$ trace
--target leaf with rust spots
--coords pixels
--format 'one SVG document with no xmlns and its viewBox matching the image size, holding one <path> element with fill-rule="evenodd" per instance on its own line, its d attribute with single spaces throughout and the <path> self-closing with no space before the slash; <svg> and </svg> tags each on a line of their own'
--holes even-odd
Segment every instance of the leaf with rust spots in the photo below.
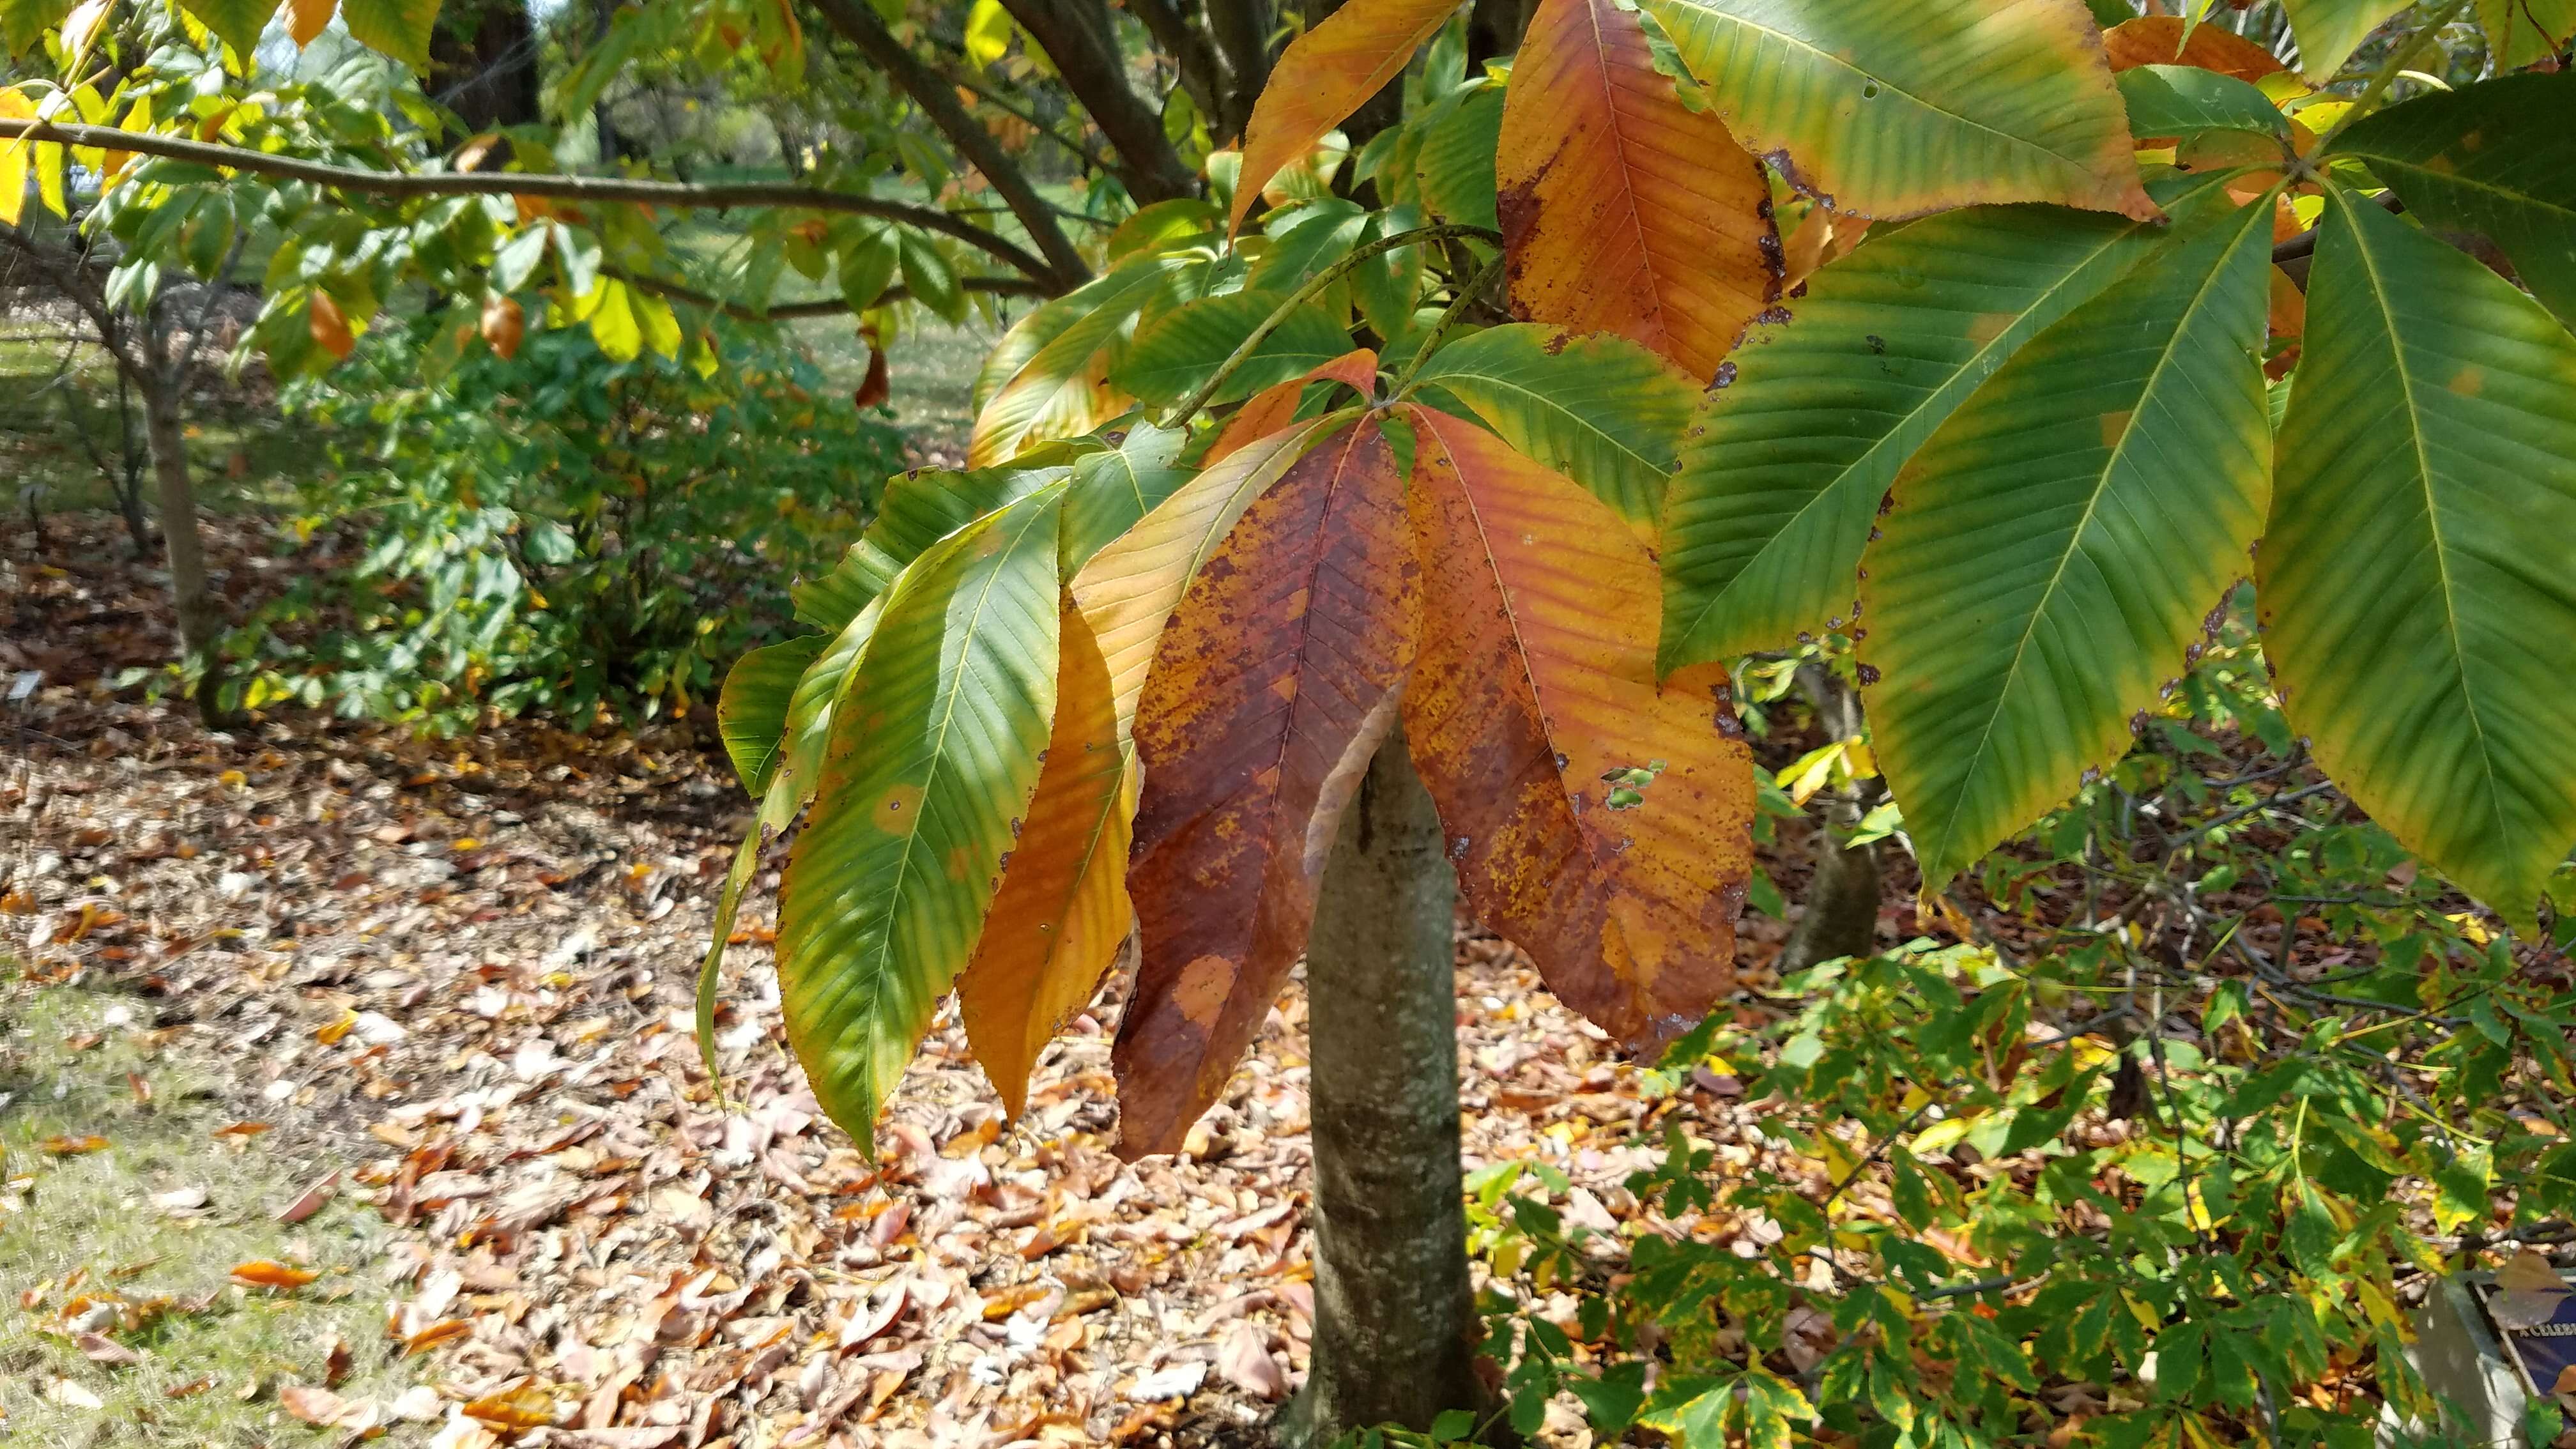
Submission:
<svg viewBox="0 0 2576 1449">
<path fill-rule="evenodd" d="M 1133 773 L 1125 765 L 1108 671 L 1093 634 L 1067 596 L 1060 608 L 1056 712 L 1039 781 L 972 959 L 958 984 L 960 1011 L 976 1056 L 1015 1118 L 1025 1105 L 1026 1083 L 1041 1050 L 1063 1021 L 1087 1002 L 1131 929 L 1133 915 L 1125 880 L 1133 805 Z"/>
<path fill-rule="evenodd" d="M 2161 213 L 2142 187 L 2124 114 L 2096 26 L 2081 0 L 1852 0 L 1824 6 L 1785 0 L 1644 0 L 1721 117 L 1745 148 L 1778 161 L 1799 190 L 1845 212 L 1888 221 L 1981 202 L 2044 201 L 2158 221 Z"/>
<path fill-rule="evenodd" d="M 2270 200 L 2245 207 L 2212 190 L 2179 205 L 2170 235 L 2121 280 L 2032 339 L 1920 448 L 1892 488 L 1895 505 L 1865 556 L 1861 658 L 1887 681 L 1867 696 L 1877 758 L 1905 816 L 1927 889 L 1935 893 L 1956 873 L 2079 788 L 2088 769 L 2117 759 L 2132 743 L 2131 722 L 2186 665 L 2207 614 L 2243 572 L 2267 504 L 2272 447 L 2260 357 L 2267 307 Z"/>
<path fill-rule="evenodd" d="M 2576 71 L 2511 75 L 2453 92 L 2427 94 L 2369 116 L 2340 135 L 2331 149 L 2336 156 L 2358 158 L 2405 202 L 2408 212 L 2430 230 L 2481 236 L 2503 252 L 2527 290 L 2566 324 L 2576 323 L 2576 183 L 2576 124 L 2531 126 L 2534 116 L 2576 116 Z"/>
<path fill-rule="evenodd" d="M 1764 168 L 1740 148 L 1716 114 L 1686 109 L 1672 80 L 1657 71 L 1641 21 L 1608 0 L 1542 0 L 1519 51 L 1505 100 L 1497 158 L 1498 210 L 1509 259 L 1509 295 L 1516 314 L 1581 333 L 1610 332 L 1638 341 L 1703 382 L 1712 375 L 1746 324 L 1782 293 L 1783 257 Z"/>
<path fill-rule="evenodd" d="M 2544 887 L 2576 841 L 2576 713 L 2566 681 L 2576 677 L 2576 409 L 2576 339 L 2537 302 L 2458 249 L 2338 185 L 2330 188 L 2311 275 L 2302 355 L 2279 436 L 2276 488 L 2257 566 L 2265 646 L 2291 727 L 2311 739 L 2317 761 L 2372 819 L 2523 931 L 2530 931 Z"/>
<path fill-rule="evenodd" d="M 1556 995 L 1632 1047 L 1651 1052 L 1695 1025 L 1733 980 L 1735 922 L 1750 869 L 1755 786 L 1748 750 L 1735 724 L 1724 665 L 1691 668 L 1658 686 L 1652 653 L 1660 585 L 1647 547 L 1584 489 L 1522 456 L 1476 425 L 1425 408 L 1412 411 L 1422 442 L 1409 511 L 1424 569 L 1421 653 L 1402 708 L 1407 741 L 1448 834 L 1462 894 L 1477 917 L 1529 953 Z M 1634 806 L 1613 805 L 1611 776 L 1642 767 L 1655 771 Z"/>
<path fill-rule="evenodd" d="M 1238 230 L 1274 176 L 1284 167 L 1304 158 L 1327 133 L 1404 70 L 1418 46 L 1455 12 L 1458 0 L 1350 0 L 1297 38 L 1281 54 L 1247 124 L 1229 231 Z"/>
<path fill-rule="evenodd" d="M 1139 978 L 1113 1050 L 1122 1107 L 1122 1156 L 1176 1151 L 1189 1125 L 1219 1094 L 1305 945 L 1323 861 L 1343 808 L 1396 715 L 1395 703 L 1413 654 L 1420 585 L 1405 522 L 1404 482 L 1376 422 L 1364 421 L 1309 453 L 1245 510 L 1189 586 L 1160 640 L 1133 728 L 1143 780 L 1130 878 L 1142 932 Z"/>
<path fill-rule="evenodd" d="M 1129 732 L 1143 685 L 1162 631 L 1190 581 L 1250 502 L 1279 479 L 1312 445 L 1341 424 L 1341 416 L 1329 415 L 1255 441 L 1181 486 L 1083 565 L 1072 582 L 1072 592 L 1101 647 L 1111 678 L 1122 738 Z"/>
<path fill-rule="evenodd" d="M 2115 73 L 2146 65 L 2175 65 L 2192 66 L 2254 83 L 2288 68 L 2267 49 L 2216 24 L 2189 25 L 2181 16 L 2144 16 L 2110 27 L 2102 35 L 2109 66 Z"/>
<path fill-rule="evenodd" d="M 1365 400 L 1373 396 L 1378 355 L 1371 349 L 1356 349 L 1319 366 L 1300 377 L 1269 386 L 1244 402 L 1225 422 L 1205 455 L 1205 464 L 1211 468 L 1252 442 L 1292 425 L 1306 386 L 1327 379 L 1347 384 Z"/>
<path fill-rule="evenodd" d="M 1035 790 L 1056 701 L 1061 485 L 1027 496 L 940 541 L 908 568 L 883 600 L 874 634 L 856 664 L 844 707 L 834 710 L 811 817 L 796 842 L 784 884 L 777 948 L 783 1010 L 790 1040 L 825 1111 L 870 1150 L 875 1113 L 908 1064 L 937 1003 L 974 951 L 1005 852 Z"/>
</svg>

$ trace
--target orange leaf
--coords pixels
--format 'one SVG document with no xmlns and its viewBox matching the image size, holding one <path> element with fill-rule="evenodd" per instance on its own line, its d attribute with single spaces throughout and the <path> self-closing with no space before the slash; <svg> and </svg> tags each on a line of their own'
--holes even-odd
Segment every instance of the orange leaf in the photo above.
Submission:
<svg viewBox="0 0 2576 1449">
<path fill-rule="evenodd" d="M 1062 606 L 1056 712 L 1041 773 L 973 956 L 958 982 L 959 1007 L 975 1054 L 1015 1118 L 1024 1106 L 1027 1080 L 1040 1052 L 1062 1022 L 1090 1000 L 1102 973 L 1118 953 L 1134 918 L 1125 880 L 1133 804 L 1131 773 L 1125 768 L 1110 677 L 1093 634 L 1068 595 Z"/>
<path fill-rule="evenodd" d="M 44 1139 L 41 1145 L 46 1152 L 55 1156 L 85 1155 L 106 1149 L 110 1144 L 106 1138 L 96 1135 L 67 1136 L 63 1135 L 53 1135 Z"/>
<path fill-rule="evenodd" d="M 462 1319 L 445 1319 L 436 1322 L 412 1334 L 404 1340 L 404 1350 L 407 1356 L 419 1354 L 446 1342 L 470 1334 L 472 1324 Z"/>
<path fill-rule="evenodd" d="M 1672 80 L 1657 70 L 1639 18 L 1605 0 L 1542 0 L 1521 47 L 1505 98 L 1497 157 L 1498 211 L 1510 261 L 1510 296 L 1516 314 L 1578 332 L 1614 331 L 1666 356 L 1704 384 L 1747 324 L 1781 296 L 1783 259 L 1763 167 L 1740 147 L 1716 114 L 1686 109 Z"/>
<path fill-rule="evenodd" d="M 1307 941 L 1316 885 L 1341 812 L 1396 717 L 1396 700 L 1413 652 L 1420 596 L 1404 521 L 1404 484 L 1377 424 L 1366 420 L 1307 455 L 1248 507 L 1189 586 L 1161 637 L 1133 728 L 1143 782 L 1130 882 L 1140 917 L 1142 948 L 1136 988 L 1113 1050 L 1123 1118 L 1119 1153 L 1129 1157 L 1178 1149 L 1191 1122 L 1216 1098 Z"/>
<path fill-rule="evenodd" d="M 318 1276 L 315 1272 L 275 1261 L 262 1259 L 241 1263 L 232 1268 L 230 1276 L 233 1282 L 246 1286 L 280 1289 L 300 1287 L 313 1282 Z"/>
<path fill-rule="evenodd" d="M 514 358 L 524 334 L 524 310 L 519 302 L 507 296 L 497 294 L 487 298 L 481 312 L 480 333 L 496 354 L 505 360 Z"/>
<path fill-rule="evenodd" d="M 1230 232 L 1238 229 L 1268 183 L 1280 169 L 1305 157 L 1325 135 L 1403 71 L 1417 48 L 1457 10 L 1457 0 L 1350 0 L 1290 44 L 1281 55 L 1247 122 L 1241 166 L 1233 198 Z"/>
<path fill-rule="evenodd" d="M 317 288 L 310 293 L 309 314 L 309 330 L 312 341 L 337 359 L 345 360 L 354 349 L 354 335 L 345 316 L 335 301 L 325 292 Z"/>
<path fill-rule="evenodd" d="M 299 48 L 307 46 L 326 29 L 337 7 L 337 0 L 290 0 L 290 36 Z"/>
<path fill-rule="evenodd" d="M 1348 384 L 1365 399 L 1375 392 L 1377 353 L 1363 347 L 1320 365 L 1303 376 L 1268 387 L 1246 401 L 1226 421 L 1202 461 L 1202 466 L 1213 466 L 1246 445 L 1291 425 L 1305 386 L 1328 378 Z"/>
<path fill-rule="evenodd" d="M 255 1121 L 239 1121 L 216 1129 L 210 1135 L 217 1138 L 245 1139 L 273 1130 L 270 1123 Z"/>
<path fill-rule="evenodd" d="M 2120 23 L 2103 32 L 2103 42 L 2111 69 L 2115 72 L 2150 64 L 2176 64 L 2206 69 L 2253 83 L 2288 68 L 2264 47 L 2219 26 L 2205 23 L 2191 28 L 2188 41 L 2184 40 L 2185 20 L 2178 16 L 2147 16 Z"/>
<path fill-rule="evenodd" d="M 356 1012 L 344 1010 L 341 1017 L 316 1029 L 314 1034 L 318 1043 L 325 1045 L 337 1045 L 353 1029 L 357 1021 Z"/>
<path fill-rule="evenodd" d="M 1425 575 L 1420 655 L 1402 710 L 1408 742 L 1457 854 L 1460 890 L 1477 917 L 1527 951 L 1560 998 L 1635 1049 L 1653 1051 L 1694 1026 L 1733 979 L 1734 925 L 1750 870 L 1755 783 L 1720 664 L 1685 669 L 1658 687 L 1653 658 L 1661 600 L 1659 575 L 1647 547 L 1587 490 L 1525 458 L 1482 429 L 1442 413 L 1413 408 L 1421 445 L 1410 503 Z M 1654 773 L 1615 796 L 1612 777 L 1643 766 Z"/>
<path fill-rule="evenodd" d="M 523 1385 L 508 1392 L 479 1399 L 462 1405 L 461 1413 L 486 1424 L 516 1432 L 552 1425 L 556 1417 L 551 1397 L 533 1385 Z"/>
</svg>

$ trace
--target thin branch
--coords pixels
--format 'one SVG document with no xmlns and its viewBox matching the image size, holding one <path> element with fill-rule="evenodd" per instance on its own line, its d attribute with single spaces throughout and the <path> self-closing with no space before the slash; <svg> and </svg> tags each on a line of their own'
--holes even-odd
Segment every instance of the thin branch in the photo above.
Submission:
<svg viewBox="0 0 2576 1449">
<path fill-rule="evenodd" d="M 956 149 L 1005 199 L 1047 261 L 1042 267 L 1022 269 L 1055 282 L 1060 290 L 1069 290 L 1090 278 L 1090 268 L 1056 222 L 1046 202 L 988 132 L 958 100 L 952 87 L 897 39 L 867 0 L 808 0 L 834 31 L 852 44 L 913 102 Z"/>
<path fill-rule="evenodd" d="M 408 173 L 344 166 L 163 134 L 18 118 L 0 118 L 0 139 L 16 137 L 164 157 L 368 195 L 399 197 L 474 195 L 531 196 L 593 202 L 624 202 L 698 209 L 767 206 L 867 215 L 935 231 L 977 247 L 1031 277 L 1053 280 L 1056 269 L 1018 245 L 934 208 L 851 193 L 778 183 L 703 184 L 629 178 L 538 173 Z"/>
<path fill-rule="evenodd" d="M 979 98 L 1031 126 L 1036 133 L 1077 157 L 1095 170 L 1113 174 L 1117 169 L 1104 155 L 1081 141 L 1078 136 L 1066 134 L 1038 116 L 1032 109 L 1014 102 L 954 62 L 941 61 L 937 72 L 950 82 L 975 93 Z"/>
</svg>

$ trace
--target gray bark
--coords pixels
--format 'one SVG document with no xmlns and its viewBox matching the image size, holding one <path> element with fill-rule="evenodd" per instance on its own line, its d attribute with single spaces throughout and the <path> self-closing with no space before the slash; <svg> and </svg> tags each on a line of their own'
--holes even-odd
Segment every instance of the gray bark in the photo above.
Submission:
<svg viewBox="0 0 2576 1449">
<path fill-rule="evenodd" d="M 1875 843 L 1849 848 L 1842 844 L 1876 800 L 1875 788 L 1857 788 L 1835 792 L 1827 801 L 1823 819 L 1815 824 L 1812 856 L 1814 872 L 1797 921 L 1783 947 L 1778 969 L 1786 974 L 1838 957 L 1867 955 L 1875 951 L 1878 917 L 1883 895 L 1880 863 Z M 1828 669 L 1812 666 L 1800 670 L 1799 682 L 1830 738 L 1848 738 L 1862 732 L 1862 717 L 1858 696 Z"/>
<path fill-rule="evenodd" d="M 1316 1224 L 1316 1323 L 1310 1379 L 1283 1426 L 1292 1440 L 1321 1445 L 1350 1430 L 1386 1422 L 1425 1430 L 1442 1410 L 1477 1407 L 1482 1395 L 1474 1367 L 1477 1330 L 1465 1252 L 1453 936 L 1455 883 L 1434 805 L 1411 765 L 1400 731 L 1380 748 L 1345 818 L 1322 880 L 1307 958 Z"/>
<path fill-rule="evenodd" d="M 187 455 L 180 381 L 155 367 L 138 373 L 135 379 L 143 395 L 146 439 L 155 479 L 175 619 L 184 663 L 199 680 L 197 696 L 201 712 L 212 718 L 220 674 L 216 649 L 222 630 L 222 615 L 210 591 Z"/>
</svg>

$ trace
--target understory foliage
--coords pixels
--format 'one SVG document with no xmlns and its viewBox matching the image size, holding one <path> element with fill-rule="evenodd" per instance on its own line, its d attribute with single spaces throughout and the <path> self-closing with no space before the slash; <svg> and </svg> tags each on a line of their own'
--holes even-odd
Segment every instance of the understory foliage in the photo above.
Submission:
<svg viewBox="0 0 2576 1449">
<path fill-rule="evenodd" d="M 612 360 L 584 330 L 534 333 L 511 359 L 478 348 L 441 369 L 427 357 L 443 340 L 432 321 L 373 331 L 344 366 L 286 389 L 287 412 L 329 442 L 331 467 L 302 484 L 288 528 L 289 589 L 235 632 L 226 686 L 246 708 L 285 700 L 447 732 L 471 727 L 488 713 L 547 712 L 582 725 L 603 714 L 630 720 L 683 711 L 716 693 L 724 668 L 746 650 L 792 627 L 785 579 L 822 568 L 874 512 L 877 491 L 851 482 L 881 478 L 902 456 L 895 429 L 855 407 L 768 329 L 718 326 L 700 367 L 652 355 Z"/>
<path fill-rule="evenodd" d="M 2401 1437 L 2442 1439 L 2437 1406 L 2403 1353 L 2427 1280 L 2519 1242 L 2557 1242 L 2576 1203 L 2576 1153 L 2566 1112 L 2576 1011 L 2570 925 L 2529 943 L 2495 932 L 2378 826 L 2354 814 L 2288 734 L 2249 627 L 2232 623 L 2123 760 L 1925 910 L 1961 940 L 1829 963 L 1779 981 L 1679 1046 L 1649 1081 L 1664 1155 L 1628 1186 L 1658 1217 L 1623 1243 L 1569 1224 L 1549 1199 L 1565 1185 L 1542 1160 L 1497 1164 L 1475 1179 L 1479 1246 L 1496 1272 L 1496 1335 L 1518 1345 L 1512 1416 L 1535 1428 L 1550 1393 L 1572 1391 L 1602 1436 L 1644 1423 L 1697 1443 L 1821 1436 L 1846 1442 L 1971 1445 L 2020 1440 L 2072 1420 L 2106 1446 L 2373 1443 L 2384 1403 L 2407 1425 Z M 1754 1137 L 1712 1144 L 1695 1107 L 1715 1082 L 1747 1104 Z M 1574 1309 L 1539 1316 L 1511 1294 L 1573 1291 Z M 2559 1409 L 2542 1399 L 2529 1425 L 2536 1443 L 2559 1433 Z M 2560 872 L 2552 898 L 2576 900 L 2576 873 Z"/>
</svg>

